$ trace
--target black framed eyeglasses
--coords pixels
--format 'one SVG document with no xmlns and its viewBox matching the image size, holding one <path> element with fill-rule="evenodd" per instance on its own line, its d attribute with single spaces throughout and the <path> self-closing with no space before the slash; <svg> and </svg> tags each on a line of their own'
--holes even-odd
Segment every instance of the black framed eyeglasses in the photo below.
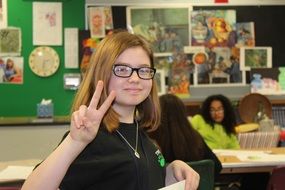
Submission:
<svg viewBox="0 0 285 190">
<path fill-rule="evenodd" d="M 129 66 L 125 65 L 120 65 L 118 64 L 113 66 L 113 72 L 115 75 L 116 76 L 124 78 L 126 78 L 130 77 L 133 73 L 135 70 L 139 78 L 146 80 L 148 80 L 153 79 L 153 78 L 155 74 L 156 70 L 155 68 L 147 67 L 133 68 Z"/>
<path fill-rule="evenodd" d="M 220 114 L 224 113 L 224 109 L 222 108 L 220 109 L 216 109 L 218 110 L 212 109 L 210 109 L 210 114 L 217 114 L 215 113 Z"/>
</svg>

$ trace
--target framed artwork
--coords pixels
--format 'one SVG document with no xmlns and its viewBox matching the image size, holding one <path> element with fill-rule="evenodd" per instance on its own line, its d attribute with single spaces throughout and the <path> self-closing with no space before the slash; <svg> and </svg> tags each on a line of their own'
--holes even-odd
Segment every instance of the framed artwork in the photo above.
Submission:
<svg viewBox="0 0 285 190">
<path fill-rule="evenodd" d="M 111 30 L 114 28 L 113 19 L 113 15 L 111 6 L 99 6 L 87 5 L 86 10 L 85 18 L 86 18 L 85 28 L 86 30 L 90 30 L 90 35 L 94 37 L 95 38 L 101 38 L 105 36 L 107 32 Z M 93 29 L 94 31 L 91 30 Z"/>
<path fill-rule="evenodd" d="M 255 45 L 255 37 L 254 22 L 242 22 L 240 23 L 236 23 L 236 30 L 235 28 L 237 35 L 237 40 L 236 47 L 254 47 Z"/>
<path fill-rule="evenodd" d="M 51 3 L 49 2 L 33 2 L 33 45 L 62 45 L 62 3 L 60 2 Z"/>
<path fill-rule="evenodd" d="M 0 28 L 6 28 L 7 26 L 7 0 L 0 0 Z"/>
<path fill-rule="evenodd" d="M 165 52 L 174 52 L 183 51 L 183 46 L 189 46 L 189 23 L 190 7 L 173 7 L 173 5 L 170 7 L 127 7 L 127 25 L 132 28 L 132 30 L 135 34 L 139 34 L 145 37 L 153 46 L 154 52 L 158 53 Z"/>
<path fill-rule="evenodd" d="M 240 50 L 240 56 L 241 70 L 249 71 L 252 68 L 272 68 L 272 48 L 270 47 L 241 47 Z"/>
<path fill-rule="evenodd" d="M 158 94 L 159 96 L 166 93 L 165 77 L 165 73 L 163 69 L 157 69 L 156 71 L 155 78 L 155 82 L 156 80 Z"/>
<path fill-rule="evenodd" d="M 103 38 L 105 35 L 105 20 L 104 7 L 92 7 L 90 8 L 89 9 L 89 19 L 90 33 L 92 38 Z"/>
<path fill-rule="evenodd" d="M 164 70 L 166 77 L 168 76 L 169 71 L 171 68 L 173 61 L 173 54 L 171 53 L 154 53 L 154 66 L 156 69 L 160 69 Z"/>
<path fill-rule="evenodd" d="M 194 58 L 197 59 L 196 55 L 197 56 L 202 57 L 197 60 L 202 60 L 197 65 L 197 61 L 193 63 L 195 63 L 194 85 L 205 86 L 211 85 L 212 86 L 228 86 L 245 85 L 246 81 L 246 73 L 240 69 L 239 55 L 240 54 L 232 50 L 238 50 L 238 48 L 234 49 L 231 49 L 227 47 L 215 47 L 213 48 L 206 48 L 204 52 L 200 52 L 195 54 Z"/>
<path fill-rule="evenodd" d="M 19 56 L 21 53 L 21 48 L 22 44 L 21 37 L 21 29 L 19 28 L 3 28 L 5 29 L 0 29 L 0 34 L 1 38 L 0 43 L 0 56 Z"/>
<path fill-rule="evenodd" d="M 235 45 L 235 41 L 233 36 L 234 34 L 234 25 L 236 22 L 236 10 L 196 10 L 191 12 L 190 21 L 191 19 L 191 45 L 193 46 L 220 47 L 231 46 L 231 47 Z"/>
</svg>

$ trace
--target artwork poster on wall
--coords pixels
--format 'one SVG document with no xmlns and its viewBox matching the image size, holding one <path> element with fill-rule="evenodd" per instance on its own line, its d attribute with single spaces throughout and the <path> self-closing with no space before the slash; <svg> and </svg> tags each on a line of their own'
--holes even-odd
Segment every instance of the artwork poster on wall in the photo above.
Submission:
<svg viewBox="0 0 285 190">
<path fill-rule="evenodd" d="M 21 38 L 21 29 L 19 28 L 14 27 L 10 27 L 8 28 L 0 29 L 0 34 L 1 38 L 0 43 L 0 56 L 20 56 L 21 52 L 22 41 Z"/>
<path fill-rule="evenodd" d="M 189 45 L 189 19 L 190 11 L 191 7 L 175 7 L 171 6 L 169 7 L 163 6 L 165 7 L 127 7 L 127 25 L 132 28 L 132 29 L 135 34 L 139 34 L 145 37 L 153 46 L 154 52 L 158 53 L 169 52 L 169 53 L 183 51 L 183 47 Z"/>
<path fill-rule="evenodd" d="M 6 28 L 7 26 L 7 0 L 0 0 L 0 29 L 2 28 Z"/>
<path fill-rule="evenodd" d="M 62 3 L 58 2 L 54 3 L 46 2 L 33 2 L 33 45 L 51 45 L 58 46 L 62 45 Z"/>
</svg>

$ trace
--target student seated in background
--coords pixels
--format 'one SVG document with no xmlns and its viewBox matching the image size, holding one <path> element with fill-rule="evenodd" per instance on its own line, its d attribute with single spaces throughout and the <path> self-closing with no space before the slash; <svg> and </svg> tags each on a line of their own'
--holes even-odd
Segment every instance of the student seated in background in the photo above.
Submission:
<svg viewBox="0 0 285 190">
<path fill-rule="evenodd" d="M 144 130 L 155 130 L 160 121 L 160 110 L 156 87 L 154 80 L 155 71 L 151 46 L 143 37 L 123 31 L 119 32 L 115 31 L 100 42 L 90 61 L 90 65 L 85 74 L 74 101 L 70 129 L 61 143 L 31 174 L 23 185 L 22 190 L 54 190 L 58 189 L 79 190 L 114 190 L 118 189 L 131 190 L 147 190 L 158 189 L 173 181 L 186 180 L 184 189 L 191 190 L 197 189 L 199 182 L 199 174 L 182 161 L 176 160 L 167 165 L 157 162 L 163 156 L 146 134 Z"/>
<path fill-rule="evenodd" d="M 194 116 L 191 120 L 192 126 L 201 134 L 208 146 L 212 149 L 239 149 L 240 147 L 239 142 L 237 138 L 235 130 L 236 122 L 236 118 L 234 110 L 229 99 L 223 95 L 220 94 L 216 95 L 212 95 L 206 98 L 206 99 L 202 104 L 201 113 Z"/>
<path fill-rule="evenodd" d="M 171 162 L 177 159 L 182 160 L 188 162 L 192 161 L 196 161 L 206 159 L 210 159 L 214 161 L 215 165 L 215 177 L 218 176 L 222 168 L 221 164 L 217 157 L 207 145 L 204 141 L 200 134 L 193 128 L 187 118 L 186 109 L 185 105 L 180 98 L 172 94 L 167 94 L 160 96 L 161 116 L 161 121 L 158 129 L 150 133 L 150 137 L 154 140 L 160 148 L 167 162 Z"/>
</svg>

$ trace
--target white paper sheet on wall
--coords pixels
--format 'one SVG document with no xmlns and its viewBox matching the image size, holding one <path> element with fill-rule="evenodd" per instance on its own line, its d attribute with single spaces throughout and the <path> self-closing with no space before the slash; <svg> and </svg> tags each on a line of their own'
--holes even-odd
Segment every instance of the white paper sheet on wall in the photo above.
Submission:
<svg viewBox="0 0 285 190">
<path fill-rule="evenodd" d="M 65 58 L 65 68 L 78 68 L 79 66 L 79 59 L 78 54 L 79 54 L 78 35 L 78 28 L 65 28 L 64 33 L 64 39 L 65 43 L 64 48 L 65 54 L 64 52 Z"/>
<path fill-rule="evenodd" d="M 60 2 L 51 3 L 49 2 L 33 2 L 33 45 L 62 45 L 62 3 Z"/>
</svg>

